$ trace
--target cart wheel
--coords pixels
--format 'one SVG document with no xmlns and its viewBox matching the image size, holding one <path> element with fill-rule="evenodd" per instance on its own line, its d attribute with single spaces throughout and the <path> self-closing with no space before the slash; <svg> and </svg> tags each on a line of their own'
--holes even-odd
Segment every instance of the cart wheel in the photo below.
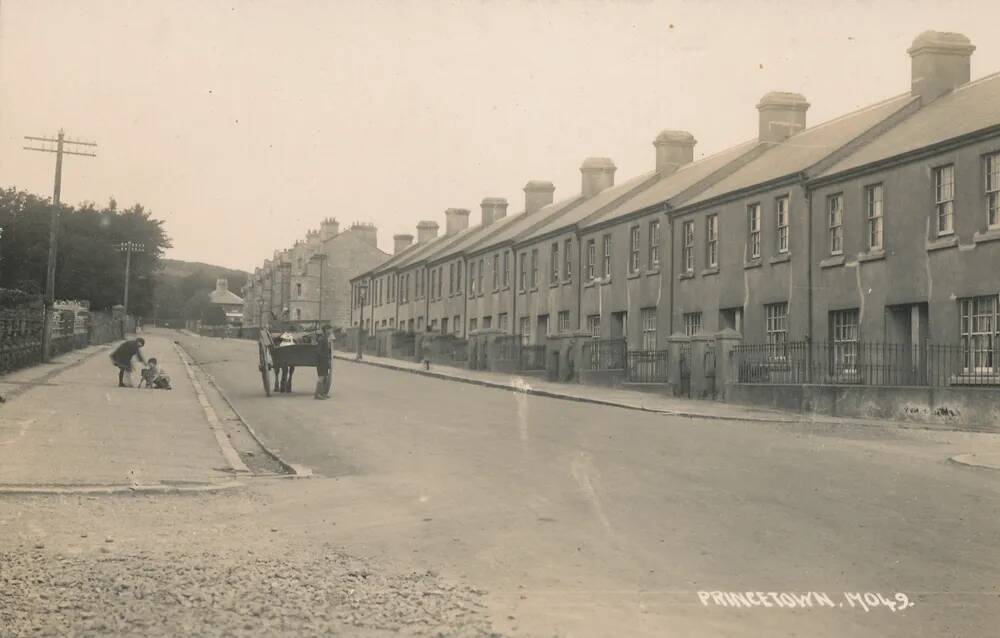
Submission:
<svg viewBox="0 0 1000 638">
<path fill-rule="evenodd" d="M 259 355 L 259 368 L 266 396 L 271 397 L 271 390 L 269 380 L 269 372 L 271 367 L 269 354 L 267 348 L 262 343 L 258 343 Z"/>
</svg>

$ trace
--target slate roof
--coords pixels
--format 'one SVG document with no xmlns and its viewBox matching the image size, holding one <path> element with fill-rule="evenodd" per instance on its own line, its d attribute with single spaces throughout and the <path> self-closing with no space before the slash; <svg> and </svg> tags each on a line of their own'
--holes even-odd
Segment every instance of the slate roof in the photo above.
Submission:
<svg viewBox="0 0 1000 638">
<path fill-rule="evenodd" d="M 788 176 L 809 168 L 906 106 L 916 98 L 907 93 L 872 105 L 802 131 L 773 146 L 732 174 L 688 200 L 685 204 L 693 204 L 732 192 Z"/>
<path fill-rule="evenodd" d="M 756 140 L 751 140 L 682 166 L 678 170 L 663 177 L 659 177 L 652 184 L 613 207 L 585 220 L 580 225 L 585 228 L 603 223 L 667 201 L 741 157 L 759 144 Z"/>
<path fill-rule="evenodd" d="M 900 155 L 989 127 L 1000 125 L 1000 73 L 996 73 L 966 84 L 923 107 L 883 134 L 823 172 L 821 176 L 831 175 Z"/>
<path fill-rule="evenodd" d="M 615 203 L 618 199 L 632 195 L 653 183 L 657 178 L 657 174 L 652 171 L 603 190 L 573 208 L 564 214 L 524 234 L 519 240 L 529 241 L 551 232 L 565 229 L 600 211 L 604 208 Z"/>
<path fill-rule="evenodd" d="M 475 242 L 463 247 L 464 252 L 478 252 L 512 240 L 517 240 L 525 234 L 549 222 L 584 201 L 580 196 L 576 196 L 555 202 L 529 214 L 523 212 L 507 217 L 510 221 L 496 232 L 485 235 L 481 241 Z"/>
<path fill-rule="evenodd" d="M 223 304 L 230 305 L 243 304 L 244 300 L 234 293 L 228 290 L 223 290 L 215 289 L 209 293 L 211 304 Z"/>
</svg>

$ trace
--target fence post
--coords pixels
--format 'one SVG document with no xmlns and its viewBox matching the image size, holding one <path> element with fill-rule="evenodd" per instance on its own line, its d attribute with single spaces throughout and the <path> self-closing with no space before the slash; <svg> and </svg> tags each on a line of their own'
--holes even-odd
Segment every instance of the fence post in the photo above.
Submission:
<svg viewBox="0 0 1000 638">
<path fill-rule="evenodd" d="M 676 395 L 680 393 L 682 386 L 681 353 L 683 348 L 690 343 L 690 338 L 681 333 L 675 333 L 667 337 L 668 361 L 668 382 L 673 394 Z"/>
<path fill-rule="evenodd" d="M 727 328 L 715 334 L 715 344 L 717 357 L 715 371 L 715 388 L 716 398 L 721 401 L 725 401 L 729 393 L 729 387 L 738 382 L 738 372 L 735 368 L 733 357 L 734 348 L 742 342 L 742 335 L 735 330 Z"/>
</svg>

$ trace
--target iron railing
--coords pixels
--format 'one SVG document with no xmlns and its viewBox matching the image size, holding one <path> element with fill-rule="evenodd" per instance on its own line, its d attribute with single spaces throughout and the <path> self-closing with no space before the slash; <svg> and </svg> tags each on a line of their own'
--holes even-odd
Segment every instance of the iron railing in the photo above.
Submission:
<svg viewBox="0 0 1000 638">
<path fill-rule="evenodd" d="M 958 385 L 1000 385 L 1000 350 L 993 344 L 989 347 L 973 347 L 969 345 L 915 344 L 895 344 L 872 342 L 827 343 L 790 342 L 781 344 L 739 345 L 732 350 L 731 362 L 734 378 L 740 383 L 783 384 L 812 384 L 944 387 Z"/>
<path fill-rule="evenodd" d="M 523 371 L 537 371 L 546 369 L 546 345 L 520 345 L 519 362 L 519 369 Z"/>
<path fill-rule="evenodd" d="M 620 370 L 626 368 L 627 348 L 627 341 L 623 339 L 595 340 L 589 340 L 582 345 L 583 360 L 590 370 Z"/>
<path fill-rule="evenodd" d="M 627 355 L 626 380 L 633 383 L 665 383 L 669 381 L 669 350 L 640 350 L 638 351 L 628 351 Z"/>
<path fill-rule="evenodd" d="M 497 361 L 520 361 L 521 337 L 517 335 L 502 335 L 496 337 L 493 343 L 493 358 Z"/>
</svg>

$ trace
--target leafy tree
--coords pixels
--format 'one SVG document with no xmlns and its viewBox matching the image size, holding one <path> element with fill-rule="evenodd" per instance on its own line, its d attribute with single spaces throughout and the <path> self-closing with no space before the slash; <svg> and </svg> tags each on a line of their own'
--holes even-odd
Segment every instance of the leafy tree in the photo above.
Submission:
<svg viewBox="0 0 1000 638">
<path fill-rule="evenodd" d="M 224 325 L 226 322 L 226 315 L 224 310 L 218 305 L 210 305 L 203 310 L 202 320 L 204 324 L 213 326 L 220 325 Z"/>
</svg>

